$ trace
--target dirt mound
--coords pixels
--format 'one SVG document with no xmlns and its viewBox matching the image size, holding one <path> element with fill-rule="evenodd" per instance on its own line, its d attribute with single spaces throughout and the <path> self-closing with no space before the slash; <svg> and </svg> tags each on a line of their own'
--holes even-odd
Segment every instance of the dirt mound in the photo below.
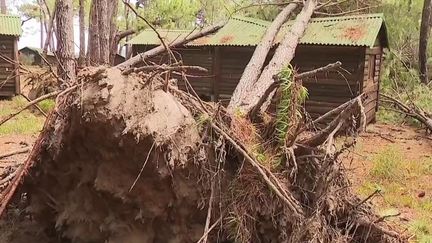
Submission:
<svg viewBox="0 0 432 243">
<path fill-rule="evenodd" d="M 10 196 L 15 195 L 15 202 L 24 204 L 26 220 L 37 223 L 39 232 L 54 242 L 200 242 L 208 240 L 214 242 L 225 240 L 232 242 L 308 242 L 359 241 L 374 242 L 396 240 L 399 236 L 390 230 L 372 213 L 367 204 L 352 194 L 338 158 L 339 153 L 326 153 L 328 144 L 322 141 L 323 147 L 292 149 L 295 160 L 286 159 L 278 154 L 256 150 L 254 157 L 261 158 L 259 163 L 249 155 L 249 151 L 228 128 L 230 120 L 221 112 L 222 108 L 204 103 L 190 95 L 176 89 L 173 80 L 164 80 L 157 75 L 143 74 L 122 75 L 118 69 L 84 70 L 79 77 L 78 91 L 58 97 L 56 111 L 51 114 L 22 172 L 0 200 L 2 207 L 9 202 Z M 14 234 L 10 234 L 7 242 L 15 242 Z M 27 172 L 23 186 L 17 186 Z"/>
</svg>

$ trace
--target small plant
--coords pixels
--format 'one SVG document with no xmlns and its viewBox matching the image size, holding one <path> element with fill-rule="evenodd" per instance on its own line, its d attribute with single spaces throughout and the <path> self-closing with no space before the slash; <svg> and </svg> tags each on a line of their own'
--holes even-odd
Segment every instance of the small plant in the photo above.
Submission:
<svg viewBox="0 0 432 243">
<path fill-rule="evenodd" d="M 403 172 L 403 161 L 402 154 L 397 149 L 393 147 L 389 147 L 381 152 L 374 156 L 373 160 L 373 167 L 371 171 L 370 170 L 370 175 L 374 178 L 381 180 L 392 180 L 401 179 Z"/>
<path fill-rule="evenodd" d="M 279 143 L 284 145 L 286 140 L 287 134 L 290 128 L 294 125 L 296 120 L 302 117 L 301 111 L 299 110 L 299 106 L 306 100 L 308 96 L 308 92 L 306 88 L 301 85 L 299 87 L 295 87 L 294 80 L 294 73 L 293 69 L 291 65 L 287 67 L 282 69 L 282 71 L 278 74 L 278 78 L 281 83 L 281 96 L 280 101 L 277 107 L 276 122 L 276 128 L 277 136 Z M 299 90 L 295 90 L 295 88 L 299 88 Z"/>
</svg>

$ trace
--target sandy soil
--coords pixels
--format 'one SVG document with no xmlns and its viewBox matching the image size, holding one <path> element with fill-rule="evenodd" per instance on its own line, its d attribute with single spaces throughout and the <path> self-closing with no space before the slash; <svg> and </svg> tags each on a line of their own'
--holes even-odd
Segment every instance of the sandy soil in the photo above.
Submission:
<svg viewBox="0 0 432 243">
<path fill-rule="evenodd" d="M 367 127 L 367 131 L 361 135 L 354 150 L 344 156 L 344 162 L 354 189 L 356 192 L 366 181 L 373 165 L 373 156 L 390 147 L 399 150 L 403 156 L 404 161 L 411 163 L 420 163 L 426 159 L 432 158 L 432 135 L 427 135 L 424 130 L 417 129 L 406 126 L 400 126 L 381 124 L 373 124 Z M 426 175 L 422 175 L 418 178 L 411 178 L 402 182 L 404 189 L 403 196 L 408 196 L 419 201 L 432 201 L 432 187 L 430 183 L 432 176 Z M 426 215 L 420 215 L 415 209 L 408 207 L 396 208 L 402 214 L 394 220 L 402 225 L 407 226 L 412 220 Z M 377 209 L 379 209 L 391 207 L 384 196 L 375 196 L 371 201 Z M 427 216 L 432 219 L 432 215 Z M 424 194 L 421 198 L 418 196 Z"/>
</svg>

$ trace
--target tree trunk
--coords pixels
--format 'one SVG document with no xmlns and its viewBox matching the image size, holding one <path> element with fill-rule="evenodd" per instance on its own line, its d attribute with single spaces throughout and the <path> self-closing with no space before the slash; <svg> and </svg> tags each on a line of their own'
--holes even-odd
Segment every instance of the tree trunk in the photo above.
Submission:
<svg viewBox="0 0 432 243">
<path fill-rule="evenodd" d="M 109 62 L 109 55 L 110 51 L 109 40 L 109 35 L 110 31 L 109 30 L 108 9 L 108 1 L 106 0 L 99 0 L 98 13 L 99 34 L 100 48 L 100 55 L 99 64 L 108 64 Z M 112 4 L 114 3 L 109 3 Z"/>
<path fill-rule="evenodd" d="M 85 62 L 85 12 L 84 10 L 85 0 L 79 0 L 79 47 L 80 45 L 79 54 L 78 65 L 79 67 L 83 67 Z"/>
<path fill-rule="evenodd" d="M 432 0 L 424 0 L 424 4 L 423 7 L 421 25 L 420 30 L 419 53 L 419 71 L 421 82 L 426 84 L 429 82 L 427 62 L 427 53 L 428 41 L 430 33 L 430 26 L 432 7 Z"/>
<path fill-rule="evenodd" d="M 56 8 L 57 8 L 56 22 L 57 24 L 57 56 L 59 61 L 58 70 L 59 77 L 63 79 L 67 83 L 69 83 L 75 79 L 75 64 L 74 60 L 73 29 L 73 5 L 72 0 L 57 0 Z"/>
<path fill-rule="evenodd" d="M 265 68 L 258 80 L 254 84 L 250 85 L 248 92 L 244 92 L 242 96 L 231 102 L 231 110 L 237 110 L 244 114 L 249 114 L 259 102 L 264 93 L 274 84 L 273 76 L 277 74 L 285 67 L 289 65 L 295 54 L 295 51 L 298 44 L 299 40 L 303 35 L 311 17 L 317 4 L 316 0 L 307 0 L 302 10 L 296 19 L 289 32 L 286 34 L 276 50 L 274 55 L 269 64 Z M 264 110 L 269 105 L 267 101 L 263 106 Z M 268 96 L 269 101 L 275 92 Z"/>
<path fill-rule="evenodd" d="M 109 53 L 109 61 L 110 65 L 114 65 L 114 60 L 117 53 L 118 44 L 119 40 L 117 41 L 118 30 L 117 28 L 116 19 L 118 12 L 118 4 L 115 0 L 114 3 L 108 5 L 108 15 L 110 23 L 109 30 L 109 46 L 110 44 Z"/>
<path fill-rule="evenodd" d="M 292 12 L 298 5 L 297 3 L 291 3 L 284 8 L 278 15 L 269 27 L 266 32 L 258 46 L 256 48 L 253 55 L 244 71 L 240 80 L 234 92 L 228 107 L 229 112 L 232 113 L 234 108 L 241 102 L 239 99 L 245 96 L 249 90 L 258 79 L 260 75 L 266 59 L 268 53 L 273 45 L 274 40 L 281 27 L 286 21 Z"/>
<path fill-rule="evenodd" d="M 124 4 L 125 11 L 124 16 L 125 14 L 125 29 L 128 30 L 129 28 L 129 11 L 130 11 L 128 6 L 127 5 L 127 4 Z M 126 60 L 130 58 L 131 56 L 131 49 L 129 44 L 126 44 L 125 47 L 125 56 Z M 126 38 L 126 42 L 129 41 L 130 38 L 129 37 L 131 36 L 127 36 Z M 127 0 L 127 2 L 129 5 L 130 1 L 130 0 Z"/>
<path fill-rule="evenodd" d="M 54 18 L 56 17 L 57 12 L 57 8 L 55 7 L 53 12 L 51 16 L 50 16 L 48 28 L 47 35 L 47 37 L 46 37 L 43 49 L 43 53 L 46 55 L 48 50 L 48 46 L 52 47 L 51 48 L 52 51 L 53 49 L 52 41 L 53 37 L 54 22 Z M 57 0 L 55 3 L 55 6 L 57 6 Z"/>
<path fill-rule="evenodd" d="M 7 10 L 6 5 L 6 0 L 0 0 L 0 13 L 2 14 L 6 14 Z"/>
<path fill-rule="evenodd" d="M 44 20 L 43 15 L 42 6 L 40 6 L 39 13 L 40 29 L 40 48 L 43 48 L 44 46 L 44 34 L 43 36 L 44 30 Z M 38 4 L 41 5 L 40 1 L 38 1 Z"/>
<path fill-rule="evenodd" d="M 100 55 L 99 29 L 98 18 L 98 5 L 99 1 L 97 0 L 92 0 L 92 4 L 91 4 L 89 20 L 88 37 L 88 44 L 87 48 L 88 56 L 88 65 L 96 65 L 99 63 Z"/>
</svg>

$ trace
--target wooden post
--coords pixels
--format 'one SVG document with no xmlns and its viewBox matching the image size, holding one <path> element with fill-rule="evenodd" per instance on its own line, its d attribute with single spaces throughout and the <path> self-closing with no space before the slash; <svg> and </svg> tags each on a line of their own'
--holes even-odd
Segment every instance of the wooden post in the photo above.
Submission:
<svg viewBox="0 0 432 243">
<path fill-rule="evenodd" d="M 15 80 L 15 94 L 18 95 L 21 93 L 20 82 L 19 69 L 19 65 L 18 61 L 19 57 L 18 52 L 18 47 L 17 43 L 18 41 L 18 37 L 14 38 L 13 50 L 14 60 Z"/>
<path fill-rule="evenodd" d="M 220 47 L 216 46 L 214 48 L 212 52 L 213 54 L 213 71 L 214 77 L 212 81 L 213 83 L 213 93 L 214 99 L 213 101 L 217 102 L 219 99 L 219 86 L 221 83 L 221 74 Z"/>
</svg>

